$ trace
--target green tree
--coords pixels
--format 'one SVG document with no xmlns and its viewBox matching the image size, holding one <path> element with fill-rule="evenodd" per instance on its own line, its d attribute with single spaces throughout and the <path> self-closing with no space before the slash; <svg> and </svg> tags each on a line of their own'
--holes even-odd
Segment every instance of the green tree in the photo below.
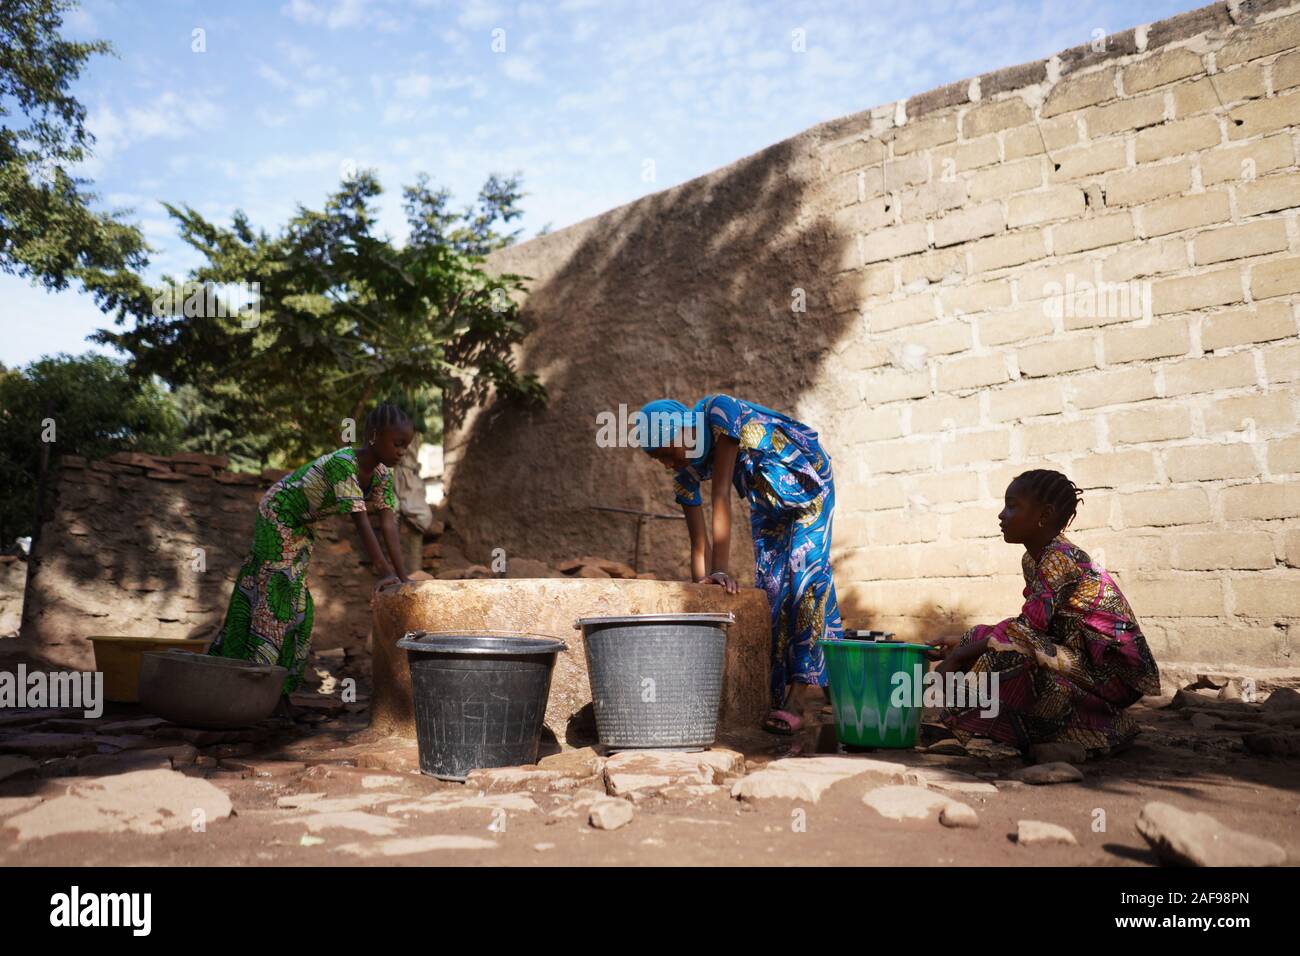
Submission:
<svg viewBox="0 0 1300 956">
<path fill-rule="evenodd" d="M 50 442 L 50 465 L 52 469 L 61 455 L 77 455 L 94 459 L 119 451 L 170 453 L 176 440 L 180 424 L 169 396 L 157 383 L 134 380 L 120 361 L 88 352 L 76 358 L 65 354 L 40 359 L 16 370 L 0 370 L 0 482 L 6 493 L 0 496 L 0 546 L 9 547 L 16 537 L 31 534 L 36 481 L 43 443 Z"/>
<path fill-rule="evenodd" d="M 64 13 L 76 7 L 74 0 L 0 0 L 0 270 L 34 280 L 53 290 L 66 289 L 71 279 L 79 281 L 104 311 L 124 310 L 139 299 L 138 271 L 147 263 L 145 239 L 137 228 L 123 221 L 122 212 L 97 212 L 91 208 L 97 197 L 87 189 L 89 181 L 68 171 L 87 157 L 94 139 L 85 127 L 85 108 L 69 91 L 89 57 L 113 51 L 105 40 L 87 43 L 64 41 L 59 34 Z"/>
<path fill-rule="evenodd" d="M 497 229 L 518 217 L 518 179 L 490 177 L 474 206 L 451 213 L 447 192 L 430 190 L 426 178 L 404 191 L 412 239 L 400 248 L 375 231 L 375 201 L 382 191 L 373 173 L 365 172 L 345 180 L 320 211 L 303 208 L 275 235 L 257 230 L 238 212 L 229 227 L 215 225 L 187 206 L 167 206 L 184 240 L 207 260 L 187 277 L 191 283 L 260 284 L 256 321 L 234 312 L 235 299 L 227 296 L 228 308 L 186 317 L 160 308 L 138 309 L 133 327 L 101 331 L 93 338 L 128 352 L 137 375 L 156 375 L 179 391 L 188 386 L 202 391 L 209 417 L 264 465 L 287 465 L 339 445 L 342 420 L 360 422 L 367 408 L 379 400 L 401 400 L 427 434 L 441 432 L 440 404 L 453 422 L 493 391 L 509 400 L 544 402 L 545 391 L 535 377 L 518 374 L 510 352 L 525 334 L 512 296 L 523 289 L 524 276 L 490 276 L 481 268 L 483 254 L 514 240 Z"/>
</svg>

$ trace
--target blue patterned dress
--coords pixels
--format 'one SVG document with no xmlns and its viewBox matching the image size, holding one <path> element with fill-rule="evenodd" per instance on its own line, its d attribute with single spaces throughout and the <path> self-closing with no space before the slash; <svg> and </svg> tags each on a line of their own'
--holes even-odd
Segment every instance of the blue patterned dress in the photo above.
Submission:
<svg viewBox="0 0 1300 956">
<path fill-rule="evenodd" d="M 843 634 L 830 561 L 834 492 L 830 458 L 820 446 L 816 432 L 801 423 L 721 393 L 708 401 L 704 411 L 714 439 L 724 434 L 740 442 L 732 478 L 737 494 L 749 502 L 756 564 L 756 585 L 766 591 L 771 611 L 772 644 L 771 694 L 774 708 L 781 707 L 788 683 L 827 684 L 821 641 L 841 639 Z M 700 484 L 712 476 L 712 455 L 701 464 L 677 471 L 674 486 L 678 503 L 701 506 Z"/>
</svg>

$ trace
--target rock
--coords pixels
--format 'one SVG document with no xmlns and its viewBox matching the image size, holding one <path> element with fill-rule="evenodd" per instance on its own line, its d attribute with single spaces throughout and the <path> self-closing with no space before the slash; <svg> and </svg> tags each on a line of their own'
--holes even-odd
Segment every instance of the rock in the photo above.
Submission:
<svg viewBox="0 0 1300 956">
<path fill-rule="evenodd" d="M 693 803 L 725 795 L 729 800 L 730 796 L 730 787 L 723 785 L 709 785 L 695 784 L 693 785 L 675 785 L 652 791 L 639 791 L 633 795 L 633 801 L 638 802 L 637 797 L 643 794 L 647 797 L 653 796 L 672 802 Z"/>
<path fill-rule="evenodd" d="M 271 778 L 292 776 L 306 770 L 306 765 L 300 762 L 268 760 L 258 760 L 241 757 L 239 758 L 225 758 L 221 760 L 221 766 L 227 769 L 243 771 L 249 773 L 255 777 Z"/>
<path fill-rule="evenodd" d="M 1201 712 L 1197 712 L 1192 715 L 1190 721 L 1191 726 L 1196 730 L 1205 731 L 1211 730 L 1218 722 L 1218 718 L 1207 713 Z"/>
<path fill-rule="evenodd" d="M 294 794 L 282 796 L 277 799 L 277 807 L 284 808 L 299 808 L 308 805 L 313 802 L 323 798 L 327 795 L 322 792 L 308 792 L 306 793 Z"/>
<path fill-rule="evenodd" d="M 746 776 L 732 787 L 732 796 L 747 801 L 766 799 L 790 799 L 817 803 L 825 791 L 838 782 L 867 774 L 883 783 L 897 783 L 903 781 L 909 768 L 902 764 L 865 757 L 825 756 L 806 758 L 785 758 L 771 762 L 761 770 Z"/>
<path fill-rule="evenodd" d="M 1270 714 L 1275 713 L 1300 711 L 1300 693 L 1291 688 L 1278 688 L 1272 692 L 1263 703 L 1263 711 Z"/>
<path fill-rule="evenodd" d="M 997 787 L 971 774 L 944 768 L 915 767 L 908 774 L 909 782 L 941 792 L 971 793 L 978 794 L 997 794 Z"/>
<path fill-rule="evenodd" d="M 72 708 L 51 709 L 47 708 L 24 708 L 0 712 L 0 730 L 23 726 L 27 726 L 51 721 L 55 719 L 79 716 L 81 712 Z"/>
<path fill-rule="evenodd" d="M 400 786 L 405 782 L 402 778 L 394 776 L 369 774 L 361 778 L 361 786 L 365 789 L 379 789 L 390 786 Z"/>
<path fill-rule="evenodd" d="M 1164 802 L 1149 802 L 1143 808 L 1136 823 L 1137 829 L 1163 863 L 1180 865 L 1225 867 L 1236 866 L 1279 866 L 1285 862 L 1286 853 L 1280 846 L 1255 836 L 1227 828 L 1208 814 L 1186 812 Z"/>
<path fill-rule="evenodd" d="M 336 829 L 345 829 L 356 830 L 372 836 L 391 836 L 406 825 L 400 821 L 360 811 L 337 811 L 335 812 L 313 812 L 275 821 L 275 825 L 289 825 L 296 824 L 304 826 L 313 834 L 323 830 Z M 314 809 L 314 805 L 308 804 L 308 810 Z"/>
<path fill-rule="evenodd" d="M 22 774 L 37 767 L 37 761 L 29 757 L 16 755 L 0 755 L 0 781 Z"/>
<path fill-rule="evenodd" d="M 530 795 L 522 793 L 484 794 L 466 796 L 463 790 L 453 790 L 432 793 L 420 799 L 401 803 L 391 803 L 386 808 L 387 812 L 399 814 L 444 812 L 465 809 L 480 809 L 531 812 L 541 809 Z"/>
<path fill-rule="evenodd" d="M 1059 844 L 1077 846 L 1078 842 L 1070 830 L 1058 825 L 1046 822 L 1030 820 L 1020 820 L 1017 824 L 1017 844 L 1023 846 L 1039 846 Z"/>
<path fill-rule="evenodd" d="M 152 717 L 141 718 L 108 722 L 100 725 L 97 729 L 98 733 L 119 734 L 136 734 L 153 732 L 170 723 L 162 718 Z"/>
<path fill-rule="evenodd" d="M 1030 745 L 1030 757 L 1033 763 L 1037 764 L 1061 762 L 1072 764 L 1082 763 L 1086 761 L 1087 755 L 1085 748 L 1078 744 L 1071 742 L 1054 742 Z"/>
<path fill-rule="evenodd" d="M 932 754 L 952 756 L 967 756 L 968 752 L 965 746 L 960 743 L 956 738 L 947 738 L 936 742 L 925 748 L 924 752 L 928 754 Z"/>
<path fill-rule="evenodd" d="M 54 733 L 31 732 L 0 739 L 0 752 L 16 753 L 36 758 L 46 758 L 81 755 L 94 752 L 99 745 L 94 735 L 84 734 Z"/>
<path fill-rule="evenodd" d="M 589 824 L 595 828 L 605 830 L 612 830 L 620 828 L 630 822 L 634 815 L 634 809 L 631 803 L 625 800 L 615 799 L 607 799 L 593 803 L 589 812 Z"/>
<path fill-rule="evenodd" d="M 1238 701 L 1242 700 L 1242 695 L 1239 683 L 1235 680 L 1229 680 L 1218 692 L 1217 699 L 1221 701 Z"/>
<path fill-rule="evenodd" d="M 533 767 L 523 767 L 484 768 L 470 771 L 465 781 L 468 788 L 492 792 L 540 792 L 574 790 L 584 781 L 589 785 L 601 782 L 598 774 L 585 778 L 577 778 L 555 771 Z"/>
<path fill-rule="evenodd" d="M 889 785 L 870 789 L 863 795 L 862 802 L 886 818 L 895 820 L 914 819 L 932 819 L 950 805 L 960 803 L 927 788 L 909 785 Z M 959 817 L 961 812 L 956 811 Z"/>
<path fill-rule="evenodd" d="M 142 770 L 172 770 L 173 766 L 168 756 L 151 751 L 128 751 L 111 754 L 94 754 L 71 761 L 57 763 L 43 768 L 43 774 L 50 776 L 98 777 Z"/>
<path fill-rule="evenodd" d="M 1223 700 L 1218 699 L 1218 691 L 1208 691 L 1212 696 L 1206 696 L 1197 692 L 1184 689 L 1176 692 L 1172 700 L 1165 709 L 1171 710 L 1194 709 L 1209 709 L 1222 712 L 1243 713 L 1253 713 L 1258 711 L 1260 705 L 1247 703 L 1243 701 Z"/>
<path fill-rule="evenodd" d="M 622 751 L 606 759 L 604 769 L 607 792 L 613 796 L 625 796 L 637 790 L 654 789 L 683 784 L 716 784 L 744 772 L 744 757 L 737 752 L 724 749 L 715 749 L 700 752 L 686 753 L 670 751 Z"/>
<path fill-rule="evenodd" d="M 1083 779 L 1084 775 L 1078 768 L 1069 763 L 1063 762 L 1053 762 L 1033 765 L 1014 771 L 1009 775 L 1012 779 L 1019 780 L 1031 785 L 1044 785 L 1060 783 L 1078 782 Z"/>
<path fill-rule="evenodd" d="M 1009 779 L 995 779 L 994 784 L 999 791 L 1004 790 L 1011 790 L 1022 789 L 1025 785 L 1024 781 Z"/>
<path fill-rule="evenodd" d="M 389 792 L 378 792 L 339 797 L 324 796 L 312 799 L 304 804 L 306 808 L 319 813 L 341 813 L 371 809 L 403 799 L 405 795 Z"/>
<path fill-rule="evenodd" d="M 66 793 L 5 821 L 5 827 L 16 830 L 19 841 L 79 832 L 127 832 L 149 834 L 190 828 L 200 810 L 206 826 L 229 816 L 232 808 L 228 795 L 210 783 L 172 770 L 142 770 L 75 783 L 69 786 Z"/>
<path fill-rule="evenodd" d="M 507 560 L 506 569 L 506 578 L 556 578 L 564 576 L 560 571 L 551 567 L 543 561 L 524 558 L 513 558 Z"/>
<path fill-rule="evenodd" d="M 580 577 L 609 577 L 629 579 L 634 579 L 638 576 L 636 570 L 625 563 L 610 559 L 593 556 L 585 556 L 559 563 L 556 568 L 562 573 L 568 575 L 576 574 Z M 602 574 L 583 574 L 583 568 L 598 569 Z"/>
<path fill-rule="evenodd" d="M 576 571 L 576 577 L 583 578 L 609 578 L 613 576 L 601 568 L 589 565 L 583 565 Z"/>
<path fill-rule="evenodd" d="M 1300 732 L 1270 730 L 1243 735 L 1243 744 L 1248 751 L 1255 754 L 1269 756 L 1300 756 Z"/>
<path fill-rule="evenodd" d="M 541 758 L 538 762 L 539 769 L 558 771 L 577 777 L 587 777 L 603 773 L 606 760 L 591 747 L 567 751 Z"/>
<path fill-rule="evenodd" d="M 1272 726 L 1293 727 L 1300 728 L 1300 712 L 1280 711 L 1282 712 L 1266 713 L 1261 715 L 1263 723 Z"/>
<path fill-rule="evenodd" d="M 939 820 L 943 826 L 951 828 L 978 828 L 979 824 L 978 816 L 974 809 L 963 803 L 956 801 L 951 801 L 941 810 Z"/>
</svg>

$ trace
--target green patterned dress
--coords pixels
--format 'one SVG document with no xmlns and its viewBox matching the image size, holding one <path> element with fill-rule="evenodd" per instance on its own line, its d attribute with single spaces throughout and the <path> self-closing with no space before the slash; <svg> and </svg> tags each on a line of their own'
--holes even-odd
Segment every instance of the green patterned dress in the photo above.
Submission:
<svg viewBox="0 0 1300 956">
<path fill-rule="evenodd" d="M 208 654 L 283 666 L 290 671 L 283 688 L 286 695 L 301 683 L 309 648 L 313 619 L 313 600 L 305 581 L 314 543 L 313 524 L 324 516 L 371 510 L 397 509 L 392 471 L 380 463 L 374 471 L 367 494 L 360 488 L 355 450 L 347 446 L 308 463 L 274 483 L 259 502 L 251 554 L 239 570 L 222 629 Z"/>
</svg>

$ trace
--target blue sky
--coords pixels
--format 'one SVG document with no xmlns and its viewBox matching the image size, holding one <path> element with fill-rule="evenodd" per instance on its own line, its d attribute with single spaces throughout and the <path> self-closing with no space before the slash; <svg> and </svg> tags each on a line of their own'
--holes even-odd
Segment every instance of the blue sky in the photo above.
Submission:
<svg viewBox="0 0 1300 956">
<path fill-rule="evenodd" d="M 182 276 L 195 262 L 158 202 L 186 203 L 222 223 L 239 207 L 259 226 L 273 231 L 301 204 L 318 207 L 349 166 L 376 168 L 386 190 L 380 224 L 398 240 L 404 236 L 399 189 L 423 172 L 468 203 L 489 172 L 521 172 L 527 192 L 524 239 L 548 223 L 556 229 L 707 172 L 824 121 L 1086 42 L 1097 28 L 1112 33 L 1198 6 L 1197 0 L 960 0 L 949 2 L 693 0 L 505 2 L 501 0 L 88 0 L 64 24 L 69 37 L 108 39 L 119 55 L 93 59 L 76 89 L 98 143 L 85 169 L 106 207 L 129 208 L 154 250 L 150 274 Z M 12 367 L 48 353 L 86 351 L 85 335 L 109 323 L 83 293 L 49 294 L 15 277 L 0 274 L 0 362 Z M 794 30 L 804 30 L 805 52 L 791 49 Z M 647 159 L 654 162 L 654 182 L 643 179 Z M 196 30 L 202 30 L 203 52 L 194 52 Z"/>
</svg>

